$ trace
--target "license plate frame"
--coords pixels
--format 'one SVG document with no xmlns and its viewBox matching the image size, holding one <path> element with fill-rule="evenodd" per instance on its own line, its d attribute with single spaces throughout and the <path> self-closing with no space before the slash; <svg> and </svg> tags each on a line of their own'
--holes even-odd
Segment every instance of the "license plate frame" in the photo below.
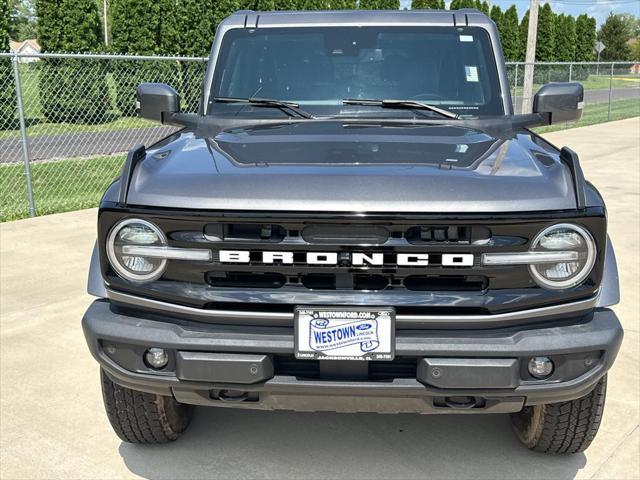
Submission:
<svg viewBox="0 0 640 480">
<path fill-rule="evenodd" d="M 294 356 L 299 359 L 316 360 L 388 361 L 393 360 L 395 356 L 395 309 L 391 307 L 371 307 L 341 306 L 337 307 L 311 306 L 299 306 L 294 309 Z"/>
</svg>

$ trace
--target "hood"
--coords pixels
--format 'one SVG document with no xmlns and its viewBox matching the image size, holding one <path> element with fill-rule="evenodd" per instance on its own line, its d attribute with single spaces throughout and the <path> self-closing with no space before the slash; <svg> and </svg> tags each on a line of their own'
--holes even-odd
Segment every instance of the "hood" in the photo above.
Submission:
<svg viewBox="0 0 640 480">
<path fill-rule="evenodd" d="M 221 132 L 214 136 L 201 136 L 184 129 L 152 147 L 133 174 L 127 203 L 134 205 L 189 209 L 226 210 L 435 213 L 474 212 L 485 213 L 560 210 L 577 208 L 569 169 L 560 161 L 557 150 L 526 131 L 497 135 L 460 125 L 410 125 L 350 124 L 346 121 L 326 122 L 310 122 L 238 129 Z"/>
</svg>

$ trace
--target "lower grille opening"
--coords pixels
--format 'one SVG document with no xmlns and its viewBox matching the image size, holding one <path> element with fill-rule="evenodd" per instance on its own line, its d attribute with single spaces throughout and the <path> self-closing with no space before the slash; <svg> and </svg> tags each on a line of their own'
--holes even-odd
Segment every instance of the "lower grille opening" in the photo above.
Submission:
<svg viewBox="0 0 640 480">
<path fill-rule="evenodd" d="M 286 277 L 278 273 L 257 273 L 229 272 L 231 273 L 211 274 L 207 275 L 207 280 L 210 285 L 215 287 L 256 288 L 280 288 L 286 284 Z"/>
<path fill-rule="evenodd" d="M 368 361 L 368 380 L 375 381 L 390 381 L 397 378 L 415 378 L 417 370 L 417 359 L 414 357 L 398 357 L 391 361 Z M 312 379 L 316 380 L 321 378 L 320 367 L 320 361 L 316 360 L 302 360 L 289 355 L 277 355 L 273 357 L 274 363 L 274 374 L 279 375 L 294 376 L 300 379 Z"/>
<path fill-rule="evenodd" d="M 332 290 L 336 289 L 336 279 L 335 275 L 331 274 L 310 274 L 301 276 L 301 281 L 304 287 L 311 289 L 317 289 Z"/>
<path fill-rule="evenodd" d="M 365 275 L 359 274 L 354 276 L 354 290 L 382 290 L 386 288 L 389 284 L 388 279 L 381 275 Z"/>
<path fill-rule="evenodd" d="M 404 285 L 408 290 L 417 291 L 481 291 L 487 288 L 488 282 L 487 277 L 477 276 L 443 276 L 433 277 L 418 275 L 412 275 L 404 279 Z"/>
</svg>

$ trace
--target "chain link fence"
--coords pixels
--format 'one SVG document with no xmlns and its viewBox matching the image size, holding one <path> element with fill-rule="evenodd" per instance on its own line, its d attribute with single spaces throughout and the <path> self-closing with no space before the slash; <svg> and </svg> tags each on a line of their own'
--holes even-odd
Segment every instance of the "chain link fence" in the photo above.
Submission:
<svg viewBox="0 0 640 480">
<path fill-rule="evenodd" d="M 149 145 L 172 132 L 174 128 L 146 121 L 135 116 L 135 89 L 139 83 L 155 81 L 171 84 L 180 94 L 184 111 L 197 112 L 207 58 L 103 55 L 95 54 L 46 54 L 30 55 L 0 54 L 0 221 L 4 221 L 97 206 L 104 189 L 119 175 L 127 150 L 137 143 Z M 534 92 L 540 85 L 553 81 L 581 81 L 585 87 L 585 111 L 581 123 L 588 124 L 640 115 L 640 65 L 631 63 L 535 63 Z M 524 63 L 508 63 L 508 71 L 516 112 L 521 110 Z"/>
<path fill-rule="evenodd" d="M 96 206 L 104 190 L 119 175 L 127 150 L 137 143 L 149 145 L 174 131 L 175 127 L 163 126 L 137 118 L 135 111 L 135 91 L 138 84 L 144 82 L 163 82 L 172 85 L 180 94 L 184 111 L 197 111 L 207 58 L 66 54 L 42 54 L 35 56 L 0 54 L 0 221 L 73 210 Z"/>
</svg>

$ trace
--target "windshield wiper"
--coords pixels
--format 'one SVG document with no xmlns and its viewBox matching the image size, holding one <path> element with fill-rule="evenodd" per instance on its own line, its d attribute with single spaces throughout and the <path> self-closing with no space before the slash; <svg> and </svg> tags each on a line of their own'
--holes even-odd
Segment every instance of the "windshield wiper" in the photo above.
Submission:
<svg viewBox="0 0 640 480">
<path fill-rule="evenodd" d="M 252 105 L 258 106 L 278 108 L 290 116 L 292 112 L 301 118 L 311 119 L 314 118 L 311 114 L 299 108 L 298 104 L 291 102 L 277 100 L 273 99 L 252 97 L 248 98 L 222 97 L 214 97 L 214 100 L 218 102 L 235 103 L 246 103 Z"/>
<path fill-rule="evenodd" d="M 387 100 L 365 99 L 343 99 L 343 105 L 364 105 L 379 106 L 385 108 L 408 109 L 427 110 L 438 114 L 444 117 L 454 119 L 460 119 L 459 115 L 448 110 L 425 103 L 409 100 Z"/>
</svg>

